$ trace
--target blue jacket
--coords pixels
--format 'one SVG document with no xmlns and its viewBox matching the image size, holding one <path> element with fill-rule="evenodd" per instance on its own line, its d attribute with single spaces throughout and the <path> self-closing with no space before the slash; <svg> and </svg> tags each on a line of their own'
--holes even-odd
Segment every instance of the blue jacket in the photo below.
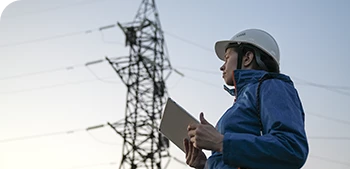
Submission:
<svg viewBox="0 0 350 169">
<path fill-rule="evenodd" d="M 300 169 L 304 164 L 308 154 L 308 144 L 306 134 L 304 128 L 304 113 L 300 99 L 291 79 L 286 75 L 270 73 L 264 71 L 254 70 L 234 70 L 234 78 L 236 83 L 235 92 L 237 93 L 236 102 L 223 115 L 216 125 L 217 130 L 224 135 L 223 146 L 223 152 L 213 152 L 207 161 L 207 168 L 212 169 L 234 169 L 239 167 L 243 168 L 258 169 Z M 260 117 L 258 114 L 257 107 L 257 89 L 259 84 L 259 80 L 266 76 L 272 77 L 262 82 L 260 88 Z M 260 130 L 262 126 L 262 135 Z"/>
</svg>

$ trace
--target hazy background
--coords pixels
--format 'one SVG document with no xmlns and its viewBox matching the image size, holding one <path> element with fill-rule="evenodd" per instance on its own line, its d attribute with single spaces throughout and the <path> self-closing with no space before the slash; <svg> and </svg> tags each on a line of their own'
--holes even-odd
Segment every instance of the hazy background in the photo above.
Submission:
<svg viewBox="0 0 350 169">
<path fill-rule="evenodd" d="M 142 0 L 22 0 L 11 4 L 2 13 L 0 25 L 0 164 L 0 169 L 20 169 L 24 168 L 47 169 L 71 169 L 75 168 L 102 169 L 118 168 L 121 160 L 122 138 L 109 127 L 86 131 L 87 127 L 114 122 L 124 117 L 126 88 L 110 65 L 106 62 L 85 67 L 85 63 L 109 57 L 124 56 L 130 54 L 124 45 L 125 37 L 118 27 L 100 32 L 98 28 L 120 22 L 128 22 L 132 21 Z M 228 39 L 239 31 L 249 28 L 259 28 L 267 31 L 273 35 L 279 44 L 281 52 L 281 71 L 292 77 L 299 92 L 306 114 L 306 130 L 309 138 L 310 154 L 304 169 L 350 168 L 350 122 L 349 107 L 350 89 L 349 80 L 350 26 L 350 1 L 342 0 L 303 1 L 253 0 L 240 1 L 236 0 L 206 1 L 171 0 L 156 1 L 170 56 L 172 66 L 186 75 L 183 78 L 174 72 L 167 82 L 169 94 L 197 118 L 202 110 L 210 122 L 214 125 L 223 113 L 234 101 L 222 88 L 223 81 L 219 69 L 222 63 L 216 56 L 213 49 L 214 44 L 217 40 Z M 184 162 L 184 154 L 173 145 L 170 150 L 172 156 Z M 188 168 L 172 158 L 168 168 Z"/>
</svg>

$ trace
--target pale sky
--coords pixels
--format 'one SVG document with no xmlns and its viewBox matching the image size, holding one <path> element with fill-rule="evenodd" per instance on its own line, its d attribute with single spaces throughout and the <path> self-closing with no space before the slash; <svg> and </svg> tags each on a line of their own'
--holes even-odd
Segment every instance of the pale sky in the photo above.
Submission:
<svg viewBox="0 0 350 169">
<path fill-rule="evenodd" d="M 118 121 L 124 117 L 126 100 L 126 88 L 110 65 L 106 62 L 85 67 L 85 63 L 109 57 L 128 56 L 128 49 L 123 45 L 125 38 L 121 30 L 117 27 L 100 32 L 95 29 L 119 22 L 123 23 L 132 21 L 142 0 L 22 0 L 11 4 L 3 12 L 0 23 L 0 134 L 0 169 L 20 169 L 24 168 L 47 169 L 107 169 L 118 168 L 121 160 L 122 138 L 108 127 L 95 130 L 17 140 L 8 139 L 81 129 L 96 125 Z M 303 1 L 253 0 L 242 1 L 224 0 L 218 1 L 158 0 L 157 6 L 169 53 L 172 66 L 183 73 L 185 78 L 173 73 L 167 83 L 169 94 L 173 98 L 194 116 L 198 117 L 200 112 L 204 112 L 207 119 L 214 125 L 227 108 L 232 105 L 234 99 L 222 89 L 223 82 L 219 68 L 222 63 L 216 56 L 213 47 L 216 41 L 230 38 L 239 31 L 249 28 L 257 28 L 265 30 L 273 35 L 279 44 L 281 53 L 281 72 L 291 76 L 302 100 L 306 116 L 306 131 L 309 138 L 310 154 L 303 169 L 350 168 L 350 116 L 348 112 L 350 95 L 349 74 L 350 34 L 348 30 L 350 26 L 350 1 L 342 0 Z M 184 161 L 184 154 L 173 144 L 170 150 L 172 156 Z M 189 168 L 172 159 L 168 169 Z M 316 85 L 327 85 L 322 88 Z"/>
</svg>

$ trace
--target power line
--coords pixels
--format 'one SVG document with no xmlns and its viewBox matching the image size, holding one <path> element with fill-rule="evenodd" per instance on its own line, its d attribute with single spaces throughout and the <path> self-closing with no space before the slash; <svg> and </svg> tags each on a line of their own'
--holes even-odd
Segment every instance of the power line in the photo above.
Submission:
<svg viewBox="0 0 350 169">
<path fill-rule="evenodd" d="M 65 34 L 48 37 L 41 38 L 37 39 L 20 42 L 7 44 L 0 45 L 0 48 L 20 45 L 38 42 L 45 41 L 62 38 L 82 34 L 86 34 L 91 33 L 96 31 L 100 31 L 101 32 L 102 40 L 107 43 L 111 42 L 107 42 L 104 38 L 104 34 L 102 32 L 103 30 L 112 28 L 116 26 L 116 24 L 111 24 L 113 25 L 110 25 L 94 29 L 76 32 L 68 33 Z M 345 95 L 350 96 L 350 93 L 340 92 L 342 91 L 340 91 L 336 89 L 346 90 L 350 90 L 350 86 L 339 86 L 325 85 L 306 81 L 296 77 L 292 77 L 298 80 L 302 81 L 307 85 L 322 88 L 341 94 Z M 203 46 L 176 35 L 168 32 L 163 32 L 165 33 L 180 40 L 198 47 L 204 50 L 211 51 L 211 50 Z M 217 74 L 216 72 L 212 71 L 202 70 L 190 68 L 182 67 L 180 68 L 185 69 L 192 71 L 200 72 L 210 74 Z M 29 75 L 33 74 L 46 73 L 50 71 L 58 71 L 56 70 L 50 70 L 48 71 L 32 73 L 29 73 Z M 0 79 L 1 80 L 13 78 L 15 77 L 6 77 Z M 112 42 L 116 44 L 122 45 L 122 43 L 118 42 Z M 18 75 L 18 77 L 22 77 L 27 75 Z M 198 79 L 197 79 L 194 81 L 202 81 Z M 191 79 L 194 80 L 194 78 Z"/>
<path fill-rule="evenodd" d="M 92 29 L 81 31 L 67 33 L 53 36 L 40 38 L 36 39 L 19 42 L 12 43 L 6 44 L 4 44 L 0 45 L 0 49 L 1 48 L 16 46 L 21 45 L 34 43 L 46 41 L 58 39 L 68 37 L 74 36 L 82 34 L 89 34 L 98 31 L 103 31 L 101 30 L 112 28 L 116 26 L 116 24 L 112 24 L 114 25 L 110 25 L 102 27 Z"/>
<path fill-rule="evenodd" d="M 170 90 L 175 88 L 183 78 L 184 77 L 179 77 L 179 78 L 172 86 L 168 88 Z"/>
<path fill-rule="evenodd" d="M 9 94 L 13 94 L 25 92 L 40 90 L 53 88 L 65 86 L 70 85 L 80 84 L 85 83 L 92 82 L 97 80 L 107 83 L 119 84 L 121 82 L 112 81 L 108 81 L 104 79 L 110 79 L 115 77 L 108 77 L 102 78 L 96 75 L 88 66 L 99 63 L 103 62 L 105 60 L 100 60 L 88 62 L 84 64 L 75 65 L 61 68 L 56 68 L 54 69 L 41 71 L 28 73 L 11 76 L 0 78 L 0 82 L 2 80 L 7 80 L 12 79 L 25 77 L 37 75 L 42 74 L 55 72 L 65 70 L 72 70 L 72 69 L 85 66 L 89 71 L 96 79 L 83 80 L 79 81 L 65 83 L 50 85 L 33 88 L 27 89 L 23 89 L 14 91 L 4 92 L 0 92 L 0 95 Z"/>
<path fill-rule="evenodd" d="M 118 82 L 112 81 L 107 81 L 104 79 L 109 79 L 114 77 L 110 77 L 102 78 L 98 77 L 88 66 L 99 63 L 103 62 L 105 60 L 96 60 L 98 61 L 93 61 L 82 64 L 53 69 L 49 70 L 34 72 L 23 74 L 12 76 L 1 78 L 0 77 L 0 81 L 3 80 L 25 77 L 30 76 L 41 74 L 54 72 L 62 70 L 72 70 L 72 69 L 80 67 L 85 66 L 96 79 L 78 81 L 74 82 L 65 83 L 46 86 L 44 86 L 36 88 L 26 89 L 14 91 L 6 92 L 0 92 L 0 95 L 6 94 L 10 94 L 19 93 L 38 90 L 53 88 L 69 85 L 72 85 L 85 83 L 92 82 L 98 80 L 107 83 L 119 84 Z M 310 115 L 322 118 L 340 123 L 350 125 L 350 121 L 347 121 L 334 118 L 314 113 L 307 112 L 307 115 Z M 187 76 L 183 76 L 191 80 L 213 87 L 217 87 L 217 85 L 195 78 Z M 182 67 L 181 68 L 183 69 L 200 72 L 206 73 L 217 74 L 213 71 L 204 71 L 197 69 Z M 173 88 L 176 86 L 179 81 L 172 87 Z M 178 79 L 181 80 L 182 78 Z"/>
<path fill-rule="evenodd" d="M 87 67 L 87 68 L 90 72 L 95 78 L 95 79 L 82 80 L 78 81 L 63 83 L 51 85 L 42 86 L 33 88 L 17 90 L 13 91 L 4 92 L 0 92 L 0 95 L 5 95 L 21 93 L 35 91 L 41 90 L 54 88 L 66 86 L 71 85 L 75 85 L 80 84 L 93 82 L 98 80 L 99 81 L 106 83 L 116 84 L 120 84 L 120 82 L 114 81 L 108 81 L 104 79 L 110 79 L 115 78 L 114 76 L 101 78 L 102 77 L 98 77 L 92 70 Z M 194 81 L 199 82 L 202 84 L 207 85 L 212 87 L 216 87 L 218 86 L 209 82 L 204 81 L 200 79 L 187 76 L 184 77 Z M 20 75 L 18 76 L 12 76 L 11 78 L 25 77 L 25 75 Z M 44 71 L 36 74 L 48 73 L 50 71 L 44 72 Z M 2 80 L 1 78 L 0 81 Z"/>
<path fill-rule="evenodd" d="M 214 87 L 218 87 L 218 85 L 208 82 L 205 81 L 197 78 L 186 76 L 184 76 L 184 77 L 194 81 L 199 82 L 202 84 L 203 84 Z"/>
<path fill-rule="evenodd" d="M 89 4 L 98 2 L 102 2 L 105 0 L 83 0 L 75 3 L 67 4 L 66 4 L 50 8 L 45 9 L 40 11 L 28 12 L 17 15 L 10 16 L 6 16 L 1 19 L 7 19 L 20 17 L 25 16 L 33 15 L 37 14 L 42 13 L 53 11 L 66 8 L 73 6 L 76 6 Z"/>
<path fill-rule="evenodd" d="M 301 81 L 303 81 L 304 84 L 310 86 L 322 88 L 327 89 L 333 89 L 346 90 L 350 90 L 350 86 L 344 86 L 328 85 L 320 84 L 304 80 L 301 79 L 294 76 L 290 76 L 294 79 Z M 176 68 L 192 71 L 197 72 L 210 74 L 214 74 L 218 75 L 219 74 L 218 72 L 205 70 L 197 69 L 186 67 L 178 67 Z"/>
<path fill-rule="evenodd" d="M 87 168 L 99 166 L 115 165 L 118 163 L 116 162 L 111 162 L 107 163 L 103 163 L 91 164 L 78 166 L 74 166 L 66 169 L 74 169 L 83 168 Z M 185 166 L 187 166 L 187 164 L 181 160 L 178 159 L 178 158 L 171 156 L 173 160 L 174 159 L 177 162 Z"/>
<path fill-rule="evenodd" d="M 92 126 L 86 128 L 80 129 L 76 129 L 59 132 L 54 132 L 42 134 L 27 136 L 17 137 L 6 139 L 0 140 L 0 143 L 5 143 L 10 142 L 27 140 L 31 139 L 35 139 L 39 138 L 46 137 L 61 135 L 66 135 L 73 134 L 78 132 L 82 132 L 84 131 L 88 133 L 90 137 L 94 139 L 95 141 L 103 144 L 116 146 L 120 146 L 123 144 L 118 144 L 106 142 L 100 140 L 93 136 L 90 132 L 92 130 L 99 129 L 108 126 L 109 128 L 110 124 L 110 123 L 106 124 L 103 124 Z M 82 166 L 78 166 L 70 168 L 70 169 L 90 167 L 100 165 L 106 165 L 107 163 L 101 163 L 97 164 L 87 165 Z M 186 165 L 188 165 L 187 164 L 175 157 L 170 156 L 174 159 L 174 160 L 181 164 Z M 114 165 L 115 164 L 113 161 L 112 163 L 108 163 L 110 165 Z"/>
<path fill-rule="evenodd" d="M 86 83 L 93 82 L 101 79 L 90 79 L 88 80 L 84 80 L 72 82 L 58 84 L 43 86 L 35 88 L 25 89 L 13 91 L 5 92 L 0 92 L 0 95 L 2 95 L 15 94 L 20 93 L 34 91 L 40 90 L 53 88 L 66 86 L 69 85 L 73 85 Z M 115 78 L 114 76 L 112 77 L 107 77 L 102 79 L 105 79 Z"/>
<path fill-rule="evenodd" d="M 97 139 L 93 136 L 91 134 L 89 131 L 101 128 L 108 126 L 109 125 L 102 124 L 101 125 L 97 125 L 85 128 L 86 129 L 76 129 L 59 132 L 55 132 L 42 134 L 29 136 L 25 136 L 12 138 L 0 140 L 0 143 L 4 143 L 17 141 L 21 141 L 26 140 L 39 138 L 52 136 L 61 135 L 66 135 L 73 134 L 79 132 L 85 131 L 96 141 L 100 143 L 111 145 L 119 145 L 121 144 L 116 144 L 104 142 Z M 317 156 L 312 156 L 312 157 L 324 160 L 329 162 L 342 164 L 345 165 L 350 165 L 349 163 L 342 162 L 326 158 Z M 327 139 L 340 140 L 338 139 L 350 140 L 350 138 L 344 137 L 309 137 L 307 138 L 318 139 Z M 175 157 L 173 157 L 174 160 L 184 165 L 186 165 L 187 164 L 180 160 Z"/>
<path fill-rule="evenodd" d="M 29 136 L 25 136 L 12 138 L 0 140 L 0 143 L 3 143 L 17 141 L 21 141 L 31 139 L 46 137 L 60 135 L 74 134 L 75 133 L 84 131 L 88 132 L 89 136 L 90 136 L 96 141 L 100 143 L 117 146 L 121 144 L 116 144 L 104 142 L 97 139 L 88 131 L 93 130 L 105 127 L 108 125 L 102 124 L 101 125 L 97 125 L 85 128 L 86 129 L 77 129 L 60 132 L 55 132 L 42 134 Z M 342 140 L 350 140 L 350 138 L 346 137 L 309 137 L 307 138 L 316 139 L 323 139 Z M 312 157 L 324 160 L 329 162 L 341 164 L 346 165 L 350 165 L 349 163 L 342 162 L 326 158 L 317 156 L 312 156 Z M 187 164 L 180 160 L 175 157 L 173 157 L 174 160 L 184 165 L 186 165 Z"/>
<path fill-rule="evenodd" d="M 331 91 L 342 95 L 349 96 L 350 96 L 350 93 L 344 91 L 350 91 L 350 87 L 348 86 L 342 86 L 328 85 L 320 84 L 304 80 L 300 78 L 294 77 L 293 78 L 297 80 L 302 81 L 302 84 L 300 85 L 306 85 L 315 87 L 319 88 L 323 88 L 323 89 Z"/>
<path fill-rule="evenodd" d="M 16 46 L 27 44 L 41 42 L 51 40 L 63 38 L 67 37 L 74 36 L 82 34 L 87 34 L 95 31 L 98 29 L 96 29 L 92 30 L 80 31 L 75 32 L 67 33 L 54 36 L 41 38 L 19 42 L 14 43 L 4 44 L 0 45 L 0 48 Z"/>
<path fill-rule="evenodd" d="M 97 30 L 101 32 L 102 40 L 107 43 L 109 43 L 104 38 L 104 36 L 102 32 L 103 30 L 112 28 L 116 26 L 116 24 L 106 26 L 95 29 L 88 30 L 70 33 L 50 37 L 35 39 L 37 40 L 32 40 L 16 43 L 10 44 L 0 45 L 0 48 L 5 47 L 16 45 L 26 44 L 43 41 L 72 36 L 84 33 L 91 33 Z M 350 87 L 346 86 L 338 86 L 324 85 L 306 81 L 299 78 L 293 77 L 294 78 L 301 81 L 304 81 L 304 83 L 310 86 L 318 87 L 330 90 L 337 93 L 344 94 L 350 96 L 350 93 L 346 93 L 336 90 L 337 89 L 350 90 Z M 187 40 L 176 35 L 168 32 L 164 32 L 180 40 L 191 44 L 201 48 L 208 51 L 212 51 L 211 50 L 194 42 Z M 63 68 L 59 68 L 58 70 L 55 69 L 47 71 L 30 73 L 22 75 L 18 75 L 14 77 L 9 77 L 1 78 L 0 80 L 10 79 L 12 78 L 19 77 L 23 77 L 29 75 L 33 75 L 37 74 L 46 73 L 60 70 Z M 202 70 L 184 67 L 180 67 L 183 69 L 210 74 L 218 74 L 214 71 Z M 192 80 L 199 81 L 203 82 L 204 81 L 198 79 L 192 78 L 191 77 Z M 122 45 L 122 43 L 116 42 L 112 42 L 116 44 Z M 209 83 L 205 82 L 204 83 L 208 84 Z"/>
<path fill-rule="evenodd" d="M 304 83 L 310 86 L 312 86 L 326 89 L 334 92 L 340 94 L 348 96 L 350 96 L 350 93 L 339 91 L 340 90 L 350 90 L 350 86 L 341 86 L 325 85 L 311 82 L 303 80 L 299 78 L 294 77 L 292 78 L 298 79 L 302 81 L 304 81 Z M 212 52 L 212 50 L 199 44 L 182 37 L 176 35 L 172 33 L 166 32 L 165 33 L 175 38 L 192 45 L 200 48 L 204 50 Z M 205 71 L 200 71 L 203 72 Z M 189 68 L 188 70 L 190 70 Z M 211 71 L 210 73 L 212 73 Z"/>
<path fill-rule="evenodd" d="M 217 85 L 209 82 L 204 81 L 200 79 L 188 76 L 180 72 L 176 69 L 173 69 L 175 72 L 176 73 L 180 75 L 181 77 L 172 88 L 174 88 L 179 82 L 183 77 L 187 78 L 194 81 L 199 82 L 202 84 L 209 85 L 207 86 L 217 87 Z M 198 69 L 187 68 L 185 67 L 181 67 L 181 68 L 194 71 L 198 71 Z M 208 71 L 204 71 L 204 73 L 212 73 L 214 72 Z"/>
<path fill-rule="evenodd" d="M 346 90 L 350 90 L 350 86 L 344 86 L 330 85 L 326 85 L 312 82 L 299 78 L 298 78 L 294 76 L 290 76 L 294 79 L 301 81 L 306 84 L 312 86 L 322 88 L 328 89 L 327 88 L 333 89 Z"/>
<path fill-rule="evenodd" d="M 346 86 L 341 86 L 327 85 L 319 84 L 311 82 L 308 82 L 304 80 L 303 84 L 314 87 L 322 88 L 336 93 L 348 96 L 350 96 L 350 93 L 339 91 L 340 90 L 350 90 L 350 87 Z M 186 70 L 198 72 L 210 74 L 219 74 L 214 71 L 211 71 L 196 69 L 184 67 L 181 67 L 181 69 L 185 69 Z M 301 79 L 299 78 L 297 78 L 293 77 L 293 78 L 297 79 Z"/>
<path fill-rule="evenodd" d="M 181 37 L 169 32 L 165 32 L 164 30 L 164 33 L 170 36 L 182 41 L 197 47 L 210 52 L 212 53 L 214 51 L 206 47 L 194 42 L 187 39 Z"/>
<path fill-rule="evenodd" d="M 89 68 L 88 64 L 86 64 L 86 67 L 88 70 L 96 79 L 105 83 L 118 84 L 121 82 L 114 81 L 110 81 L 104 80 L 104 79 L 99 77 L 96 73 L 94 73 L 92 69 Z"/>
<path fill-rule="evenodd" d="M 305 114 L 314 116 L 329 120 L 344 124 L 350 125 L 350 121 L 343 120 L 332 118 L 334 117 L 330 117 L 314 113 L 307 112 L 307 113 Z"/>
<path fill-rule="evenodd" d="M 321 140 L 350 140 L 350 137 L 333 137 L 319 136 L 310 136 L 312 137 L 308 137 L 308 139 Z"/>
<path fill-rule="evenodd" d="M 309 86 L 321 88 L 334 92 L 340 94 L 347 96 L 350 96 L 350 93 L 345 92 L 339 90 L 350 90 L 350 87 L 348 86 L 343 86 L 327 85 L 315 83 L 303 80 L 302 80 L 304 84 Z M 216 72 L 212 71 L 203 70 L 190 68 L 184 67 L 180 67 L 183 69 L 189 70 L 192 71 L 204 73 L 211 74 L 217 74 Z M 293 77 L 294 79 L 301 80 L 300 78 Z"/>
<path fill-rule="evenodd" d="M 303 84 L 305 85 L 312 86 L 325 89 L 326 90 L 328 90 L 332 92 L 347 96 L 350 96 L 350 93 L 343 91 L 340 90 L 336 88 L 326 87 L 321 87 L 308 84 Z"/>
<path fill-rule="evenodd" d="M 196 82 L 198 82 L 205 85 L 212 87 L 215 87 L 216 89 L 220 88 L 215 84 L 211 83 L 200 79 L 187 76 L 183 76 L 182 78 L 181 76 L 173 86 L 169 87 L 169 89 L 174 89 L 183 78 L 186 78 Z"/>
<path fill-rule="evenodd" d="M 8 142 L 19 141 L 31 139 L 35 139 L 37 138 L 53 136 L 60 135 L 64 135 L 71 134 L 84 131 L 88 131 L 101 128 L 107 126 L 103 124 L 100 125 L 97 125 L 88 127 L 86 128 L 80 129 L 76 129 L 64 131 L 58 132 L 54 132 L 42 134 L 27 136 L 17 137 L 11 138 L 0 140 L 0 143 L 4 143 Z"/>
<path fill-rule="evenodd" d="M 27 73 L 11 76 L 0 78 L 0 81 L 26 77 L 43 74 L 57 72 L 57 71 L 68 70 L 68 71 L 72 70 L 76 68 L 84 67 L 84 65 L 87 69 L 96 79 L 83 80 L 79 81 L 64 83 L 51 85 L 43 86 L 35 88 L 25 89 L 13 91 L 5 92 L 0 92 L 0 95 L 8 94 L 12 94 L 26 92 L 53 88 L 65 86 L 85 83 L 92 82 L 97 80 L 101 81 L 105 83 L 119 84 L 121 82 L 112 81 L 108 81 L 104 79 L 109 79 L 114 77 L 108 77 L 102 78 L 96 75 L 89 67 L 90 65 L 100 63 L 104 61 L 105 60 L 98 60 L 96 61 L 91 61 L 84 64 L 79 64 L 65 67 L 61 67 L 53 69 L 34 72 Z M 184 76 L 184 77 L 194 81 L 199 82 L 202 84 L 209 85 L 207 86 L 217 87 L 217 85 L 202 80 L 197 78 L 186 76 Z"/>
<path fill-rule="evenodd" d="M 126 45 L 122 43 L 117 41 L 108 41 L 105 39 L 105 35 L 104 35 L 103 31 L 100 31 L 101 39 L 104 43 L 109 44 L 113 44 L 114 45 L 115 44 L 123 46 L 124 46 Z"/>
<path fill-rule="evenodd" d="M 221 73 L 219 72 L 205 70 L 196 69 L 192 68 L 184 67 L 177 67 L 177 68 L 191 71 L 204 73 L 209 74 L 219 75 Z"/>
<path fill-rule="evenodd" d="M 19 78 L 23 77 L 36 75 L 46 73 L 54 72 L 62 70 L 70 70 L 77 67 L 81 67 L 84 65 L 74 65 L 72 66 L 65 67 L 63 68 L 59 68 L 43 71 L 29 73 L 18 75 L 8 77 L 0 78 L 0 82 L 2 80 L 6 80 L 15 78 Z M 350 87 L 346 86 L 336 86 L 319 84 L 307 81 L 299 78 L 293 77 L 294 78 L 298 80 L 302 81 L 307 85 L 327 89 L 331 89 L 331 91 L 337 92 L 343 94 L 350 95 L 350 94 L 334 90 L 335 89 L 349 90 L 350 88 Z M 38 87 L 40 88 L 27 89 L 9 92 L 0 92 L 0 94 L 8 94 L 17 93 L 42 89 L 51 88 L 73 84 L 79 84 L 88 82 L 92 81 L 96 81 L 94 80 L 89 80 L 87 81 L 83 80 L 85 81 L 80 81 L 76 82 L 60 84 L 48 86 Z M 350 124 L 350 122 L 336 119 L 316 114 L 308 113 L 309 114 L 320 117 L 330 120 L 346 124 Z M 217 74 L 216 72 L 212 71 L 202 70 L 184 67 L 180 67 L 183 69 L 210 74 Z M 217 86 L 217 85 L 195 78 L 186 76 L 186 78 L 211 86 Z M 116 83 L 114 82 L 106 81 L 101 78 L 98 77 L 92 70 L 88 68 L 89 71 L 99 80 L 103 82 L 112 83 Z M 103 31 L 101 30 L 112 28 L 116 25 L 107 25 L 109 26 L 100 27 L 98 30 Z M 56 36 L 54 37 L 40 39 L 43 40 L 47 40 L 59 37 L 64 37 L 62 36 Z M 90 62 L 85 64 L 87 67 L 89 63 L 93 64 L 95 64 Z M 92 32 L 91 30 L 89 31 L 80 31 L 83 32 Z M 184 40 L 185 39 L 179 38 L 180 40 Z M 32 42 L 34 42 L 39 40 L 35 40 Z M 68 35 L 72 33 L 68 33 L 67 35 Z M 174 36 L 177 37 L 179 36 Z M 190 42 L 193 43 L 195 42 Z"/>
<path fill-rule="evenodd" d="M 350 125 L 350 121 L 342 120 L 331 117 L 326 116 L 314 113 L 307 112 L 307 115 L 310 115 L 322 118 L 336 122 L 344 124 Z M 191 71 L 199 72 L 203 73 L 212 74 L 219 74 L 214 71 L 210 71 L 204 70 L 196 69 L 185 67 L 177 67 L 179 68 Z M 343 89 L 350 89 L 350 87 L 344 86 L 337 86 L 323 85 L 309 82 L 308 84 L 312 86 L 318 86 L 327 87 Z M 196 81 L 212 86 L 217 86 L 215 85 L 198 79 L 192 78 L 185 76 L 183 76 L 189 78 L 195 81 Z"/>
<path fill-rule="evenodd" d="M 60 132 L 56 132 L 41 134 L 37 135 L 25 136 L 12 138 L 0 140 L 0 143 L 4 143 L 9 142 L 25 140 L 38 138 L 51 136 L 60 135 L 64 135 L 71 134 L 87 130 L 85 129 L 75 129 L 73 130 L 64 131 Z"/>
<path fill-rule="evenodd" d="M 102 163 L 92 164 L 77 166 L 75 166 L 68 168 L 65 169 L 74 169 L 83 168 L 87 168 L 99 166 L 115 165 L 118 163 L 116 162 L 110 162 L 108 163 Z M 181 160 L 177 159 L 179 158 L 173 157 L 171 155 L 172 159 L 173 159 L 177 162 L 185 166 L 187 166 L 187 164 Z"/>
<path fill-rule="evenodd" d="M 71 70 L 82 67 L 87 67 L 91 65 L 101 63 L 105 61 L 105 59 L 99 59 L 101 60 L 96 60 L 87 62 L 83 64 L 69 65 L 71 66 L 60 67 L 52 69 L 39 71 L 34 72 L 26 73 L 10 76 L 4 77 L 0 77 L 0 81 L 5 80 L 7 80 L 19 78 L 32 76 L 37 75 L 49 73 L 51 73 L 64 70 L 70 71 Z"/>
<path fill-rule="evenodd" d="M 333 163 L 340 164 L 348 166 L 350 166 L 350 163 L 339 161 L 323 157 L 313 155 L 309 155 L 310 157 L 319 159 L 325 161 Z"/>
<path fill-rule="evenodd" d="M 107 145 L 116 146 L 122 146 L 122 144 L 118 144 L 109 142 L 107 142 L 100 140 L 94 136 L 88 131 L 87 132 L 91 138 L 93 138 L 96 142 Z"/>
<path fill-rule="evenodd" d="M 88 168 L 102 166 L 116 165 L 118 163 L 116 162 L 110 162 L 106 163 L 102 163 L 92 164 L 87 165 L 75 166 L 68 168 L 65 169 L 73 169 Z"/>
<path fill-rule="evenodd" d="M 77 68 L 85 66 L 84 64 L 79 64 L 81 65 L 75 65 L 63 67 L 56 68 L 48 70 L 44 70 L 35 72 L 25 73 L 12 76 L 4 77 L 0 78 L 0 81 L 6 80 L 19 78 L 33 76 L 42 74 L 51 73 L 59 71 L 65 70 L 69 71 L 74 69 Z"/>
</svg>

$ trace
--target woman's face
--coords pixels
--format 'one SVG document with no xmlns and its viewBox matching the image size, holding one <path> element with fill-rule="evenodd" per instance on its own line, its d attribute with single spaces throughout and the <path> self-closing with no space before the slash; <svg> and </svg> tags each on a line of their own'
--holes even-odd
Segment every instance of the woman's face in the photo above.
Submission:
<svg viewBox="0 0 350 169">
<path fill-rule="evenodd" d="M 238 55 L 233 48 L 230 48 L 226 50 L 225 55 L 225 60 L 224 64 L 220 67 L 220 69 L 223 73 L 222 76 L 226 84 L 231 86 L 235 85 L 233 83 L 233 71 L 236 70 L 237 66 L 237 61 Z"/>
</svg>

